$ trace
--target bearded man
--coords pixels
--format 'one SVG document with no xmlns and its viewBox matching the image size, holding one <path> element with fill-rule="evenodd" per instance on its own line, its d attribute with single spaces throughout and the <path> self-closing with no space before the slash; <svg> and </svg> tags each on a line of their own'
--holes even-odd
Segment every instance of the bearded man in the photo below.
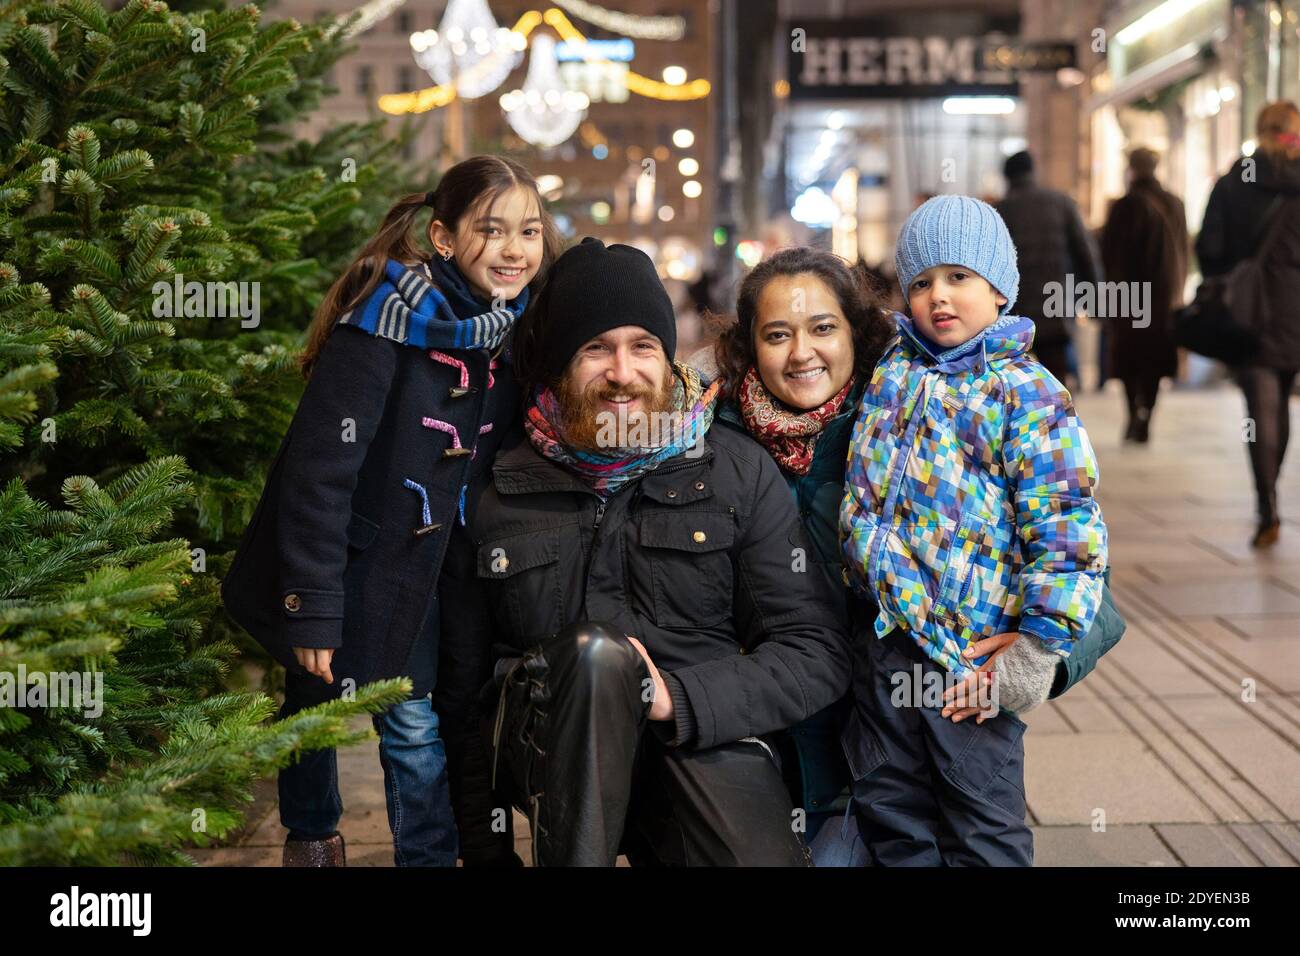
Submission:
<svg viewBox="0 0 1300 956">
<path fill-rule="evenodd" d="M 494 676 L 484 694 L 494 786 L 530 817 L 535 861 L 543 865 L 613 865 L 621 851 L 636 865 L 808 865 L 800 821 L 766 736 L 806 719 L 843 695 L 851 677 L 848 634 L 824 575 L 819 573 L 787 487 L 771 457 L 738 430 L 711 427 L 719 388 L 673 360 L 676 338 L 674 311 L 649 258 L 634 248 L 588 238 L 559 258 L 516 340 L 516 362 L 529 395 L 523 433 L 503 444 L 470 522 L 478 566 L 454 596 L 445 590 L 444 611 L 490 640 Z M 457 804 L 462 833 L 484 829 L 488 800 Z"/>
</svg>

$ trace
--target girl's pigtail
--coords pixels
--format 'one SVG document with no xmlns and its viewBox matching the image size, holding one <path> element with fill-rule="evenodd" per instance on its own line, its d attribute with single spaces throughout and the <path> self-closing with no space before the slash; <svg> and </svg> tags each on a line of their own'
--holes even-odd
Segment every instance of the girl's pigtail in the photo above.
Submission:
<svg viewBox="0 0 1300 956">
<path fill-rule="evenodd" d="M 420 211 L 427 208 L 426 193 L 416 193 L 405 196 L 390 209 L 378 231 L 362 248 L 356 257 L 331 286 L 317 308 L 308 332 L 307 344 L 298 362 L 303 373 L 308 378 L 338 318 L 367 297 L 382 281 L 386 264 L 389 258 L 408 263 L 414 262 L 422 257 L 421 249 L 411 235 L 413 225 Z"/>
</svg>

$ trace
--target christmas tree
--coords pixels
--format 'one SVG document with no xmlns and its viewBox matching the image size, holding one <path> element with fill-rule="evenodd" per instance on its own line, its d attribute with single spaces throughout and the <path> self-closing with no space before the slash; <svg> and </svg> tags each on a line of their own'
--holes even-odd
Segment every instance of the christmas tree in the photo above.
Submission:
<svg viewBox="0 0 1300 956">
<path fill-rule="evenodd" d="M 221 838 L 237 823 L 250 783 L 308 749 L 354 742 L 347 718 L 403 699 L 410 685 L 390 680 L 277 724 L 269 697 L 224 691 L 223 678 L 236 655 L 232 629 L 218 612 L 218 583 L 253 508 L 302 386 L 294 358 L 316 299 L 393 196 L 365 184 L 399 182 L 390 142 L 366 126 L 334 130 L 317 143 L 292 143 L 289 124 L 319 103 L 325 71 L 346 51 L 335 24 L 262 23 L 257 7 L 204 3 L 182 13 L 154 0 L 131 0 L 113 11 L 88 0 L 16 1 L 0 7 L 0 865 L 187 861 L 182 846 Z"/>
</svg>

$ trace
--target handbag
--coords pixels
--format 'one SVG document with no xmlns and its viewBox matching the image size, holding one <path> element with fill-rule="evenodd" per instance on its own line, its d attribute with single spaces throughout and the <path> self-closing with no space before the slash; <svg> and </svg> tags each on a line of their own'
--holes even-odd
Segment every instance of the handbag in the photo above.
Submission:
<svg viewBox="0 0 1300 956">
<path fill-rule="evenodd" d="M 1204 278 L 1192 302 L 1174 314 L 1176 340 L 1179 345 L 1199 354 L 1231 364 L 1247 362 L 1258 350 L 1261 333 L 1267 328 L 1269 320 L 1264 264 L 1287 220 L 1280 213 L 1284 196 L 1278 195 L 1274 199 L 1256 234 L 1267 228 L 1267 236 L 1252 255 L 1243 259 L 1225 274 Z"/>
</svg>

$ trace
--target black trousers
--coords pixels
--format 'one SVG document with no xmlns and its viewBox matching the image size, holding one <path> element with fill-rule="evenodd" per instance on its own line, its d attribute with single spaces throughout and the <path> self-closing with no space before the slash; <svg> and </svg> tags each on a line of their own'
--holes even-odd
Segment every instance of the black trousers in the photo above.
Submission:
<svg viewBox="0 0 1300 956">
<path fill-rule="evenodd" d="M 640 656 L 623 635 L 596 623 L 583 623 L 566 628 L 522 657 L 498 661 L 496 676 L 498 699 L 493 731 L 496 786 L 530 818 L 536 865 L 613 866 L 621 851 L 636 865 L 706 865 L 810 866 L 791 799 L 769 746 L 755 738 L 702 750 L 666 746 L 648 720 L 648 672 Z"/>
<path fill-rule="evenodd" d="M 1248 415 L 1255 425 L 1253 440 L 1247 443 L 1257 494 L 1257 507 L 1261 523 L 1271 523 L 1279 519 L 1277 483 L 1289 439 L 1289 400 L 1297 375 L 1297 370 L 1281 370 L 1259 366 L 1243 366 L 1237 370 L 1238 382 L 1245 395 Z"/>
<path fill-rule="evenodd" d="M 1006 711 L 980 725 L 971 717 L 957 724 L 940 715 L 941 707 L 918 705 L 909 691 L 917 689 L 917 675 L 944 674 L 904 632 L 896 631 L 879 640 L 869 633 L 855 650 L 854 675 L 855 708 L 841 737 L 854 779 L 853 793 L 861 834 L 873 866 L 1032 866 L 1033 835 L 1025 823 L 1026 806 L 1023 779 L 1023 721 Z"/>
</svg>

